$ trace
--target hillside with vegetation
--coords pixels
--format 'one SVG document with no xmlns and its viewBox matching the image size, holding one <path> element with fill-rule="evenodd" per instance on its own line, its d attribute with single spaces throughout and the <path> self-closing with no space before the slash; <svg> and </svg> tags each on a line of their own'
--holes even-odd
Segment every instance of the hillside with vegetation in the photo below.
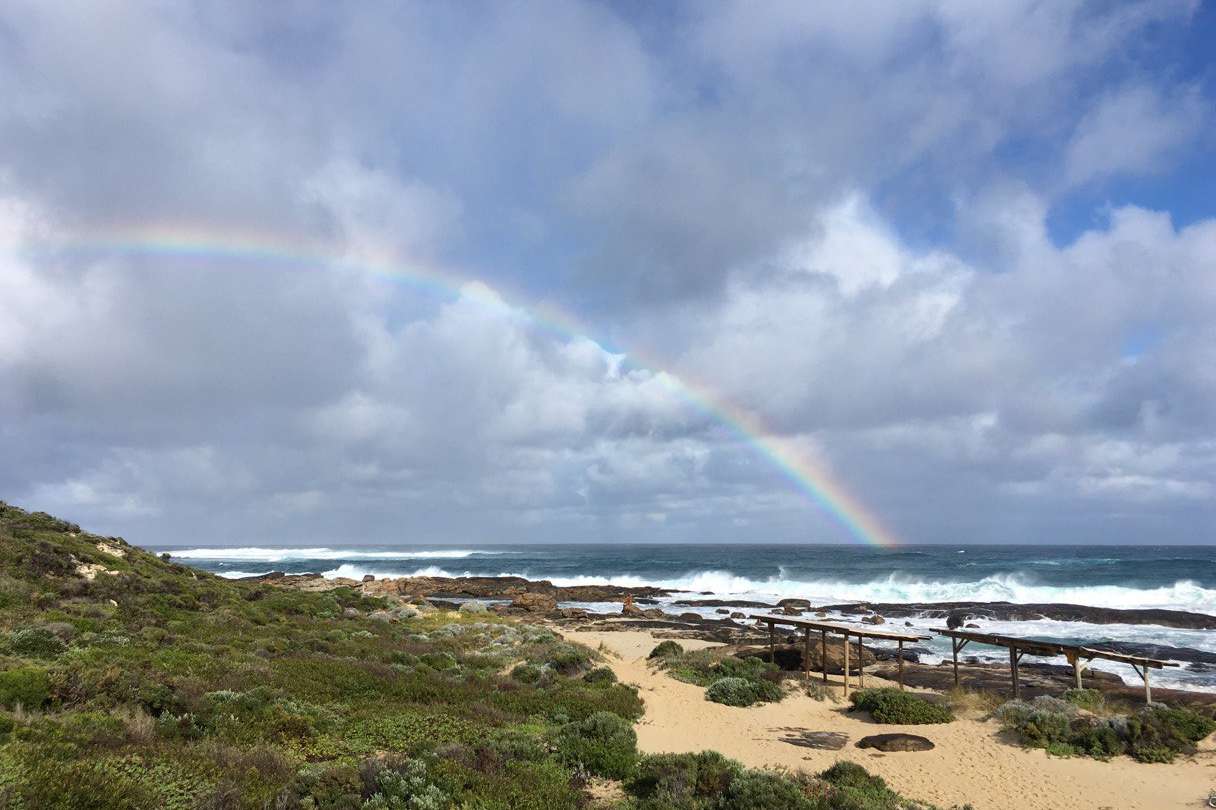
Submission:
<svg viewBox="0 0 1216 810">
<path fill-rule="evenodd" d="M 817 777 L 746 769 L 715 754 L 639 756 L 632 726 L 644 710 L 635 688 L 620 684 L 592 650 L 565 642 L 550 629 L 485 613 L 474 606 L 459 612 L 389 597 L 371 598 L 344 587 L 317 593 L 217 578 L 42 513 L 29 513 L 0 502 L 0 808 L 313 808 L 411 808 L 715 808 L 730 810 L 921 807 L 902 799 L 857 766 L 843 763 Z"/>
</svg>

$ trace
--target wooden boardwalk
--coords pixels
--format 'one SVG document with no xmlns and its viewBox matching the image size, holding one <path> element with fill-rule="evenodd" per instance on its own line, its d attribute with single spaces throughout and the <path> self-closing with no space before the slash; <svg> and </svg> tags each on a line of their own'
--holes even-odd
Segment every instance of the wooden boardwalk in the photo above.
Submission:
<svg viewBox="0 0 1216 810">
<path fill-rule="evenodd" d="M 809 620 L 791 616 L 762 614 L 751 617 L 769 626 L 770 661 L 775 654 L 776 625 L 787 625 L 802 629 L 804 633 L 804 646 L 803 661 L 804 677 L 809 678 L 809 663 L 812 631 L 820 632 L 822 681 L 827 682 L 827 634 L 834 634 L 843 636 L 843 679 L 844 695 L 849 693 L 849 676 L 850 636 L 856 636 L 858 655 L 857 668 L 859 689 L 864 687 L 863 639 L 877 639 L 898 642 L 898 678 L 899 688 L 904 689 L 903 677 L 904 671 L 903 643 L 929 640 L 931 636 L 877 629 L 871 626 L 861 627 L 834 622 Z"/>
<path fill-rule="evenodd" d="M 1013 698 L 1019 698 L 1019 686 L 1018 664 L 1023 656 L 1049 657 L 1064 656 L 1073 668 L 1076 688 L 1082 688 L 1082 674 L 1088 663 L 1096 659 L 1107 660 L 1129 664 L 1143 680 L 1146 703 L 1152 703 L 1149 670 L 1179 666 L 1175 663 L 1141 656 L 1130 655 L 1078 645 L 1065 644 L 1052 641 L 1008 636 L 967 630 L 945 629 L 935 629 L 936 634 L 951 638 L 955 687 L 959 686 L 958 654 L 970 642 L 1007 648 L 1009 652 Z"/>
</svg>

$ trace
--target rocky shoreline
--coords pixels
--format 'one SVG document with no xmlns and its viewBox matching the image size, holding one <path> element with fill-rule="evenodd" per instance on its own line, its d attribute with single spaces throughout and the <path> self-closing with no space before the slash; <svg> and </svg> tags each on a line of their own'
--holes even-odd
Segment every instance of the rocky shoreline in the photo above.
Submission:
<svg viewBox="0 0 1216 810">
<path fill-rule="evenodd" d="M 433 597 L 516 601 L 521 595 L 532 594 L 534 598 L 522 600 L 532 605 L 566 602 L 623 602 L 628 598 L 638 604 L 653 604 L 656 599 L 678 597 L 667 606 L 764 609 L 789 612 L 810 610 L 809 600 L 785 599 L 772 603 L 756 601 L 723 599 L 711 593 L 695 593 L 652 587 L 627 587 L 611 585 L 557 586 L 547 580 L 530 580 L 520 577 L 409 577 L 379 579 L 366 575 L 361 581 L 343 578 L 328 579 L 316 574 L 288 574 L 274 572 L 249 579 L 305 590 L 326 590 L 342 586 L 356 588 L 371 596 Z M 1120 609 L 1061 603 L 1023 604 L 1004 602 L 953 602 L 891 603 L 855 602 L 815 606 L 815 610 L 862 617 L 875 614 L 888 618 L 941 618 L 960 617 L 965 621 L 991 620 L 1022 621 L 1042 619 L 1100 624 L 1147 624 L 1187 630 L 1216 630 L 1216 616 L 1177 610 L 1140 608 Z"/>
</svg>

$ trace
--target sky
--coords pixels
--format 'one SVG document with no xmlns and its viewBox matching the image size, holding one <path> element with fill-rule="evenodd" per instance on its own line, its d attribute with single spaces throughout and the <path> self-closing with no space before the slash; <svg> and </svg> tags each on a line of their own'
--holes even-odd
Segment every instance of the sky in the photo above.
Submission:
<svg viewBox="0 0 1216 810">
<path fill-rule="evenodd" d="M 897 543 L 1214 543 L 1216 533 L 1216 9 L 1192 0 L 1140 2 L 682 2 L 50 3 L 16 0 L 0 4 L 0 482 L 0 498 L 146 545 L 561 542 L 872 542 L 848 520 L 861 517 Z"/>
</svg>

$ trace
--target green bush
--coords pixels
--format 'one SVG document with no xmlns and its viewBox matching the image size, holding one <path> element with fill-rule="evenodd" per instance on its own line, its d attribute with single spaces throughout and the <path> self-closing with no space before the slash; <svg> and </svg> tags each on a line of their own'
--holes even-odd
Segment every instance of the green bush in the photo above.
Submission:
<svg viewBox="0 0 1216 810">
<path fill-rule="evenodd" d="M 742 772 L 732 781 L 723 798 L 723 806 L 732 810 L 819 810 L 818 803 L 811 800 L 796 781 L 778 772 L 751 769 Z"/>
<path fill-rule="evenodd" d="M 1033 702 L 1011 701 L 998 708 L 995 715 L 1005 728 L 1016 731 L 1028 746 L 1043 748 L 1057 755 L 1083 755 L 1104 759 L 1125 753 L 1143 762 L 1170 762 L 1178 753 L 1194 753 L 1196 743 L 1216 730 L 1216 721 L 1191 709 L 1159 706 L 1147 707 L 1131 715 L 1117 715 L 1101 719 L 1078 715 L 1072 702 L 1040 697 Z"/>
<path fill-rule="evenodd" d="M 586 673 L 583 677 L 583 681 L 592 685 L 609 685 L 617 682 L 617 678 L 614 672 L 608 667 L 598 667 Z"/>
<path fill-rule="evenodd" d="M 45 670 L 34 668 L 18 668 L 11 670 L 0 672 L 0 705 L 10 709 L 19 704 L 26 709 L 39 709 L 50 700 L 50 682 L 48 674 Z"/>
<path fill-rule="evenodd" d="M 768 681 L 757 681 L 739 677 L 725 677 L 713 682 L 706 690 L 706 700 L 731 706 L 744 707 L 763 702 L 773 702 L 781 699 L 783 693 L 778 685 Z"/>
<path fill-rule="evenodd" d="M 571 764 L 580 764 L 591 773 L 610 778 L 623 779 L 630 775 L 637 759 L 636 734 L 630 722 L 617 715 L 607 712 L 597 712 L 584 720 L 568 723 L 560 728 L 555 737 L 555 745 L 563 760 Z"/>
<path fill-rule="evenodd" d="M 952 712 L 946 707 L 935 704 L 919 696 L 893 688 L 861 689 L 849 695 L 854 709 L 868 711 L 876 722 L 897 725 L 949 723 L 954 719 Z"/>
<path fill-rule="evenodd" d="M 24 656 L 42 658 L 50 658 L 60 654 L 66 650 L 67 646 L 62 639 L 45 627 L 24 627 L 14 630 L 9 637 L 9 647 L 14 653 Z"/>
<path fill-rule="evenodd" d="M 677 642 L 673 640 L 664 640 L 654 647 L 648 656 L 648 659 L 663 659 L 677 657 L 684 653 L 683 647 Z"/>
<path fill-rule="evenodd" d="M 1069 689 L 1064 692 L 1062 696 L 1063 700 L 1077 707 L 1091 711 L 1099 711 L 1104 705 L 1104 696 L 1098 689 Z"/>
<path fill-rule="evenodd" d="M 590 667 L 593 659 L 590 651 L 586 648 L 578 645 L 562 643 L 555 646 L 549 653 L 546 659 L 547 665 L 555 671 L 564 675 L 577 675 Z"/>
<path fill-rule="evenodd" d="M 633 798 L 635 810 L 890 810 L 923 807 L 904 799 L 887 787 L 881 778 L 869 774 L 863 767 L 842 761 L 815 778 L 804 773 L 747 769 L 715 752 L 709 751 L 695 754 L 665 754 L 642 757 L 633 778 L 624 783 L 625 790 Z"/>
<path fill-rule="evenodd" d="M 530 663 L 521 663 L 512 669 L 511 676 L 513 679 L 526 684 L 535 684 L 542 680 L 545 671 L 542 668 Z"/>
<path fill-rule="evenodd" d="M 725 795 L 732 782 L 743 769 L 740 764 L 712 750 L 693 754 L 663 754 L 647 756 L 640 760 L 634 776 L 625 786 L 627 792 L 636 797 L 639 810 L 665 810 L 708 807 L 710 803 Z"/>
</svg>

